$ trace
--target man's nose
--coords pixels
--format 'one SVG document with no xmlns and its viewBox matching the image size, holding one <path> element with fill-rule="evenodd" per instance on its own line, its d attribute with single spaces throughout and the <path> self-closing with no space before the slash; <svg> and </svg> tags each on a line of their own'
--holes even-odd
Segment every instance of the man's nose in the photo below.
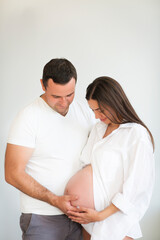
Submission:
<svg viewBox="0 0 160 240">
<path fill-rule="evenodd" d="M 60 102 L 62 105 L 66 105 L 67 103 L 66 97 L 62 97 L 60 98 Z"/>
</svg>

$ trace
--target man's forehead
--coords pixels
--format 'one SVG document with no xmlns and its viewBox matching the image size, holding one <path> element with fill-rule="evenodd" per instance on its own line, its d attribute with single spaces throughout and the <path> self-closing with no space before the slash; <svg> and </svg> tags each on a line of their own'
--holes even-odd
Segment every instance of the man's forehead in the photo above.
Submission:
<svg viewBox="0 0 160 240">
<path fill-rule="evenodd" d="M 52 81 L 54 80 L 50 79 L 48 81 L 47 89 L 51 94 L 52 95 L 60 97 L 64 97 L 73 93 L 74 93 L 75 89 L 75 81 L 74 79 L 70 79 L 72 80 L 66 84 L 59 84 Z"/>
</svg>

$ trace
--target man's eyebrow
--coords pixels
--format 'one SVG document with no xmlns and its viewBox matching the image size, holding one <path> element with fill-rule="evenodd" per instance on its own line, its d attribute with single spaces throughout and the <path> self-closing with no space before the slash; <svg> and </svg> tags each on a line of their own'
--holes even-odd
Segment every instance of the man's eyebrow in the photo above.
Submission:
<svg viewBox="0 0 160 240">
<path fill-rule="evenodd" d="M 51 96 L 56 97 L 64 97 L 74 94 L 74 91 L 70 93 L 65 96 L 61 96 L 52 94 Z"/>
<path fill-rule="evenodd" d="M 50 96 L 57 97 L 62 97 L 60 96 L 51 94 L 53 95 Z"/>
</svg>

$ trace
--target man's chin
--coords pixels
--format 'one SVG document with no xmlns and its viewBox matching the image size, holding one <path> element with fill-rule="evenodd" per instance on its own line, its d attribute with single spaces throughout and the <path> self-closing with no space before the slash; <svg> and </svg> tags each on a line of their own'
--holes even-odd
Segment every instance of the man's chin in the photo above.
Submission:
<svg viewBox="0 0 160 240">
<path fill-rule="evenodd" d="M 65 116 L 67 113 L 69 108 L 64 108 L 66 109 L 57 109 L 57 112 L 62 115 Z"/>
</svg>

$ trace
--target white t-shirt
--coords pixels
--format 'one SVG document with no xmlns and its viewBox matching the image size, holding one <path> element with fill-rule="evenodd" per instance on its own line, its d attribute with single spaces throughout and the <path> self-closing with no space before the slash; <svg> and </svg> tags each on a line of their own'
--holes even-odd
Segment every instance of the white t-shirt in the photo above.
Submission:
<svg viewBox="0 0 160 240">
<path fill-rule="evenodd" d="M 100 211 L 102 210 L 112 203 L 121 210 L 102 221 L 88 225 L 84 225 L 89 232 L 92 233 L 92 240 L 122 240 L 125 236 L 129 236 L 135 239 L 141 237 L 141 232 L 139 222 L 148 208 L 152 193 L 154 183 L 155 169 L 153 155 L 153 149 L 149 134 L 143 126 L 135 123 L 130 123 L 122 124 L 107 137 L 103 138 L 107 125 L 99 121 L 95 126 L 91 132 L 87 143 L 83 151 L 81 158 L 83 164 L 89 164 L 91 163 L 93 171 L 93 178 L 94 200 L 96 210 Z"/>
<path fill-rule="evenodd" d="M 86 104 L 83 105 L 75 101 L 73 101 L 66 116 L 63 116 L 55 111 L 40 97 L 20 112 L 14 121 L 11 128 L 8 139 L 8 143 L 27 147 L 35 149 L 32 156 L 29 160 L 26 167 L 26 172 L 34 178 L 38 182 L 57 195 L 63 195 L 65 186 L 72 175 L 80 169 L 80 164 L 79 157 L 83 148 L 86 143 L 89 133 L 94 122 L 94 118 Z M 21 200 L 21 211 L 24 213 L 32 213 L 46 215 L 52 215 L 63 214 L 60 210 L 44 202 L 31 197 L 21 192 L 20 194 Z"/>
</svg>

